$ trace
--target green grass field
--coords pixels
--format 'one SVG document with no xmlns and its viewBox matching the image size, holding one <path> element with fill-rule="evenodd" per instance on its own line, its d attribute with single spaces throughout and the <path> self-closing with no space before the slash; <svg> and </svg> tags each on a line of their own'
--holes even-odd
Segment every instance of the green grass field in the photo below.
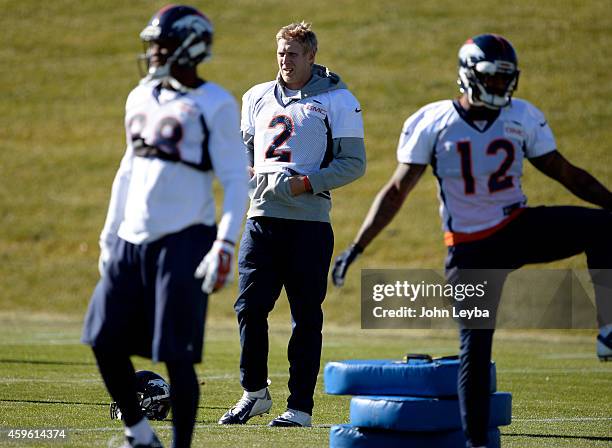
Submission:
<svg viewBox="0 0 612 448">
<path fill-rule="evenodd" d="M 514 332 L 500 332 L 494 352 L 498 370 L 498 390 L 513 392 L 513 424 L 502 428 L 503 447 L 608 447 L 612 438 L 612 417 L 610 413 L 611 366 L 593 361 L 593 341 L 590 334 L 576 333 L 570 336 L 556 332 L 543 332 L 527 335 Z M 49 319 L 38 315 L 27 319 L 3 316 L 0 321 L 0 430 L 12 428 L 67 428 L 68 439 L 59 446 L 81 447 L 106 446 L 121 439 L 121 424 L 108 418 L 109 400 L 89 350 L 78 343 L 80 321 L 71 319 Z M 273 429 L 266 426 L 270 418 L 284 411 L 288 367 L 285 354 L 288 331 L 278 323 L 271 332 L 271 353 L 269 367 L 273 400 L 272 415 L 252 419 L 246 427 L 221 427 L 215 423 L 242 393 L 238 383 L 238 346 L 235 329 L 231 324 L 211 322 L 208 329 L 205 362 L 198 367 L 198 375 L 203 385 L 194 446 L 234 447 L 239 446 L 274 447 L 278 446 L 321 447 L 328 445 L 329 425 L 348 422 L 349 397 L 324 395 L 321 375 L 315 398 L 316 407 L 311 429 Z M 400 358 L 407 351 L 446 355 L 457 352 L 454 332 L 411 331 L 402 333 L 396 332 L 371 331 L 365 336 L 357 331 L 332 325 L 328 326 L 324 340 L 323 361 L 360 358 Z M 0 446 L 58 446 L 49 442 L 33 443 L 9 442 L 4 431 L 0 436 Z M 170 442 L 170 420 L 154 423 L 163 441 Z M 166 376 L 164 367 L 136 357 L 135 367 L 155 370 Z"/>
<path fill-rule="evenodd" d="M 78 343 L 80 323 L 97 276 L 97 240 L 105 215 L 112 179 L 124 149 L 123 112 L 125 97 L 138 80 L 135 55 L 143 49 L 137 36 L 153 12 L 167 1 L 1 0 L 0 28 L 3 32 L 0 119 L 0 428 L 68 427 L 69 441 L 50 446 L 103 446 L 121 434 L 120 425 L 107 419 L 109 401 L 89 351 Z M 275 77 L 274 35 L 280 26 L 303 19 L 313 23 L 321 44 L 317 60 L 341 75 L 359 99 L 364 111 L 369 168 L 365 177 L 335 193 L 333 213 L 337 254 L 352 240 L 374 196 L 394 169 L 397 139 L 404 119 L 423 104 L 456 95 L 456 53 L 461 43 L 474 33 L 497 32 L 509 38 L 517 48 L 522 72 L 517 96 L 530 100 L 545 112 L 561 150 L 572 162 L 589 170 L 607 186 L 612 186 L 612 82 L 612 18 L 609 0 L 519 0 L 511 2 L 438 0 L 422 1 L 315 0 L 286 5 L 268 0 L 198 1 L 192 2 L 210 16 L 216 27 L 214 59 L 202 67 L 202 75 L 225 86 L 238 98 L 252 85 Z M 612 367 L 594 360 L 594 332 L 551 332 L 499 332 L 495 343 L 499 388 L 514 393 L 514 423 L 502 430 L 504 447 L 609 446 L 612 440 Z M 392 224 L 355 265 L 343 290 L 330 289 L 325 305 L 326 327 L 324 359 L 400 357 L 407 351 L 445 355 L 458 352 L 454 332 L 366 331 L 359 329 L 359 269 L 390 267 L 440 269 L 444 255 L 433 175 L 426 175 Z M 204 364 L 197 371 L 205 383 L 194 446 L 326 446 L 330 424 L 348 421 L 348 397 L 325 396 L 318 385 L 313 430 L 270 431 L 264 418 L 245 428 L 219 428 L 214 422 L 238 397 L 238 339 L 231 306 L 236 292 L 235 284 L 211 300 Z M 282 412 L 286 391 L 286 347 L 289 325 L 287 301 L 281 298 L 273 315 L 270 367 L 275 412 Z M 532 204 L 583 204 L 527 165 L 523 184 Z M 555 267 L 585 268 L 583 256 L 551 264 Z M 158 426 L 164 442 L 170 441 L 169 421 Z M 27 446 L 23 442 L 11 444 L 0 438 L 0 446 Z M 136 360 L 138 368 L 152 367 L 145 360 Z"/>
</svg>

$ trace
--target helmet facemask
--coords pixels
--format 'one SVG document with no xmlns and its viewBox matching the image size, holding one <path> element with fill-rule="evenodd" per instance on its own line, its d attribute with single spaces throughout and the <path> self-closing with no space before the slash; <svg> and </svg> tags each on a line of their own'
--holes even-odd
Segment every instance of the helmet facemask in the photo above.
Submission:
<svg viewBox="0 0 612 448">
<path fill-rule="evenodd" d="M 151 420 L 163 420 L 168 414 L 170 410 L 169 392 L 158 387 L 154 390 L 146 391 L 151 394 L 143 393 L 139 393 L 138 397 L 141 409 L 147 418 Z M 157 396 L 152 394 L 157 393 Z"/>
<path fill-rule="evenodd" d="M 145 52 L 139 59 L 145 62 L 146 75 L 140 62 L 139 66 L 144 82 L 162 79 L 172 79 L 171 71 L 174 65 L 185 67 L 193 67 L 210 58 L 211 52 L 213 33 L 212 25 L 205 16 L 190 8 L 186 12 L 184 7 L 174 7 L 156 15 L 139 35 L 145 47 Z M 162 64 L 151 64 L 151 58 L 152 54 L 151 47 L 155 43 L 163 49 L 170 49 Z"/>
<path fill-rule="evenodd" d="M 153 372 L 141 370 L 136 372 L 137 392 L 137 397 L 142 413 L 150 420 L 163 420 L 167 417 L 171 407 L 170 396 L 170 386 L 161 376 Z M 120 409 L 116 402 L 112 402 L 110 406 L 110 415 L 111 419 L 117 419 L 121 420 L 123 417 Z"/>
<path fill-rule="evenodd" d="M 469 40 L 461 48 L 459 52 L 459 76 L 457 81 L 461 93 L 467 94 L 470 105 L 486 107 L 492 109 L 500 109 L 510 104 L 512 96 L 518 85 L 519 71 L 517 66 L 515 53 L 509 42 L 499 36 L 491 35 L 482 35 Z M 497 48 L 494 44 L 499 44 L 501 50 Z"/>
<path fill-rule="evenodd" d="M 494 62 L 484 61 L 480 61 L 472 67 L 461 67 L 459 70 L 459 78 L 458 82 L 462 93 L 467 93 L 470 104 L 477 106 L 482 106 L 494 109 L 502 108 L 506 106 L 511 102 L 511 98 L 518 85 L 519 71 L 514 67 L 509 67 L 506 65 L 514 65 L 505 61 L 498 61 Z"/>
<path fill-rule="evenodd" d="M 175 44 L 171 46 L 167 43 L 154 40 L 143 41 L 144 52 L 139 57 L 139 69 L 141 76 L 145 82 L 153 80 L 164 79 L 171 76 L 171 67 L 176 62 L 178 49 Z M 176 48 L 171 53 L 167 52 L 164 56 L 165 61 L 161 64 L 153 64 L 151 61 L 153 54 L 152 49 L 153 45 L 159 45 L 161 51 L 166 50 L 169 48 Z"/>
</svg>

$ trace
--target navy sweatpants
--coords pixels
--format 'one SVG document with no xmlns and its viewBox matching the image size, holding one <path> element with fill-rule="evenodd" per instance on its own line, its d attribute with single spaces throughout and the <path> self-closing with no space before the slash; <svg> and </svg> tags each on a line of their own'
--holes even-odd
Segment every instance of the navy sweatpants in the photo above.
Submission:
<svg viewBox="0 0 612 448">
<path fill-rule="evenodd" d="M 592 280 L 596 285 L 595 292 L 598 309 L 598 320 L 600 325 L 611 323 L 612 289 L 612 212 L 599 209 L 567 206 L 529 208 L 505 227 L 488 238 L 472 242 L 449 247 L 445 266 L 447 279 L 451 283 L 465 283 L 463 269 L 495 269 L 510 272 L 527 264 L 549 262 L 585 253 Z M 458 389 L 463 428 L 468 440 L 468 447 L 487 445 L 487 423 L 489 419 L 489 367 L 494 329 L 460 329 L 460 368 L 458 382 Z M 488 290 L 501 293 L 505 276 L 495 275 L 496 286 L 489 283 Z M 499 300 L 499 297 L 488 297 L 489 300 Z"/>
<path fill-rule="evenodd" d="M 234 306 L 239 324 L 241 348 L 240 366 L 242 387 L 248 391 L 255 391 L 266 387 L 268 375 L 267 363 L 268 355 L 268 326 L 267 319 L 284 285 L 288 297 L 292 320 L 292 332 L 288 347 L 289 371 L 289 387 L 288 408 L 302 411 L 311 414 L 314 405 L 313 396 L 320 365 L 323 320 L 322 303 L 326 295 L 327 277 L 333 250 L 333 233 L 330 223 L 293 220 L 257 216 L 246 221 L 239 252 L 239 296 Z"/>
</svg>

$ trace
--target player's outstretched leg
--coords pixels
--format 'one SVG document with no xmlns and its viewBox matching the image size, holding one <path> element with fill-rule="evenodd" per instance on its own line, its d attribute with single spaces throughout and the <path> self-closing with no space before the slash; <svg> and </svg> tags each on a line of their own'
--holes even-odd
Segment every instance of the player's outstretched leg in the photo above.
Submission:
<svg viewBox="0 0 612 448">
<path fill-rule="evenodd" d="M 586 250 L 587 262 L 594 289 L 597 308 L 597 317 L 599 329 L 596 345 L 596 351 L 598 358 L 602 361 L 612 360 L 612 235 L 609 231 L 612 227 L 612 212 L 603 210 L 595 210 L 587 209 L 584 213 L 589 219 L 585 219 L 585 232 L 593 235 L 589 241 Z"/>
<path fill-rule="evenodd" d="M 600 330 L 596 343 L 599 360 L 606 360 L 612 358 L 612 342 L 610 335 L 612 328 L 612 232 L 612 212 L 608 210 L 571 206 L 530 207 L 517 222 L 520 226 L 518 232 L 521 237 L 521 244 L 516 246 L 521 248 L 519 264 L 548 262 L 565 258 L 585 252 L 587 259 L 587 263 L 594 289 L 597 308 L 597 319 Z"/>
</svg>

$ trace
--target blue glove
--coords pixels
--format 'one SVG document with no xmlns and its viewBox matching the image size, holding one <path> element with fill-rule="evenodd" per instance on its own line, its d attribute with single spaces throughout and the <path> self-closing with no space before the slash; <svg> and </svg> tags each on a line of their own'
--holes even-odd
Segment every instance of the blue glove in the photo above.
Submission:
<svg viewBox="0 0 612 448">
<path fill-rule="evenodd" d="M 332 279 L 333 283 L 336 287 L 340 287 L 344 285 L 345 278 L 348 268 L 357 258 L 364 250 L 356 244 L 353 244 L 343 252 L 335 259 L 332 271 Z"/>
</svg>

